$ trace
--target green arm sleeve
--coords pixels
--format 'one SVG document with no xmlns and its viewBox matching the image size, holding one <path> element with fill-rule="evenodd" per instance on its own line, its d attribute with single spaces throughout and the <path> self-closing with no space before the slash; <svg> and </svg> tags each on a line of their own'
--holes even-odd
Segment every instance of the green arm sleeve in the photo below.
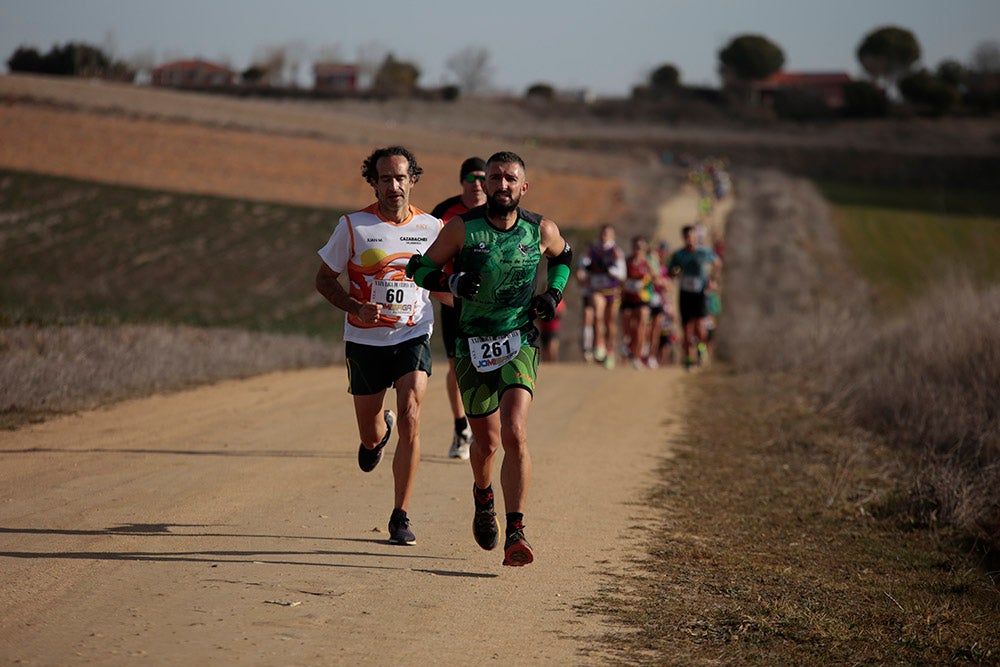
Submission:
<svg viewBox="0 0 1000 667">
<path fill-rule="evenodd" d="M 568 281 L 572 259 L 572 250 L 568 242 L 561 253 L 555 257 L 548 258 L 547 267 L 547 286 L 563 292 Z"/>
<path fill-rule="evenodd" d="M 447 276 L 441 271 L 441 267 L 430 260 L 424 255 L 418 253 L 412 256 L 408 262 L 406 268 L 406 275 L 414 280 L 417 285 L 431 291 L 449 291 L 447 283 Z"/>
</svg>

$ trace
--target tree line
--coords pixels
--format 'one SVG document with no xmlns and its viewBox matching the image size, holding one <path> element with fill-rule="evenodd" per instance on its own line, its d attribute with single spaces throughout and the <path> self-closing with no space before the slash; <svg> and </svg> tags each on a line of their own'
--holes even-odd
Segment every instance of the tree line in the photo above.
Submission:
<svg viewBox="0 0 1000 667">
<path fill-rule="evenodd" d="M 845 117 L 882 117 L 899 110 L 932 117 L 955 113 L 993 113 L 1000 107 L 1000 47 L 994 40 L 976 45 L 967 64 L 948 58 L 932 70 L 920 65 L 921 49 L 914 32 L 897 26 L 884 26 L 867 33 L 856 48 L 856 58 L 869 78 L 844 84 L 844 107 L 838 112 Z M 646 81 L 632 88 L 632 102 L 682 101 L 693 97 L 738 108 L 752 106 L 754 85 L 783 69 L 786 59 L 781 47 L 762 34 L 742 34 L 731 39 L 718 53 L 718 71 L 723 86 L 717 91 L 683 86 L 680 71 L 673 63 L 664 63 L 652 69 Z M 77 42 L 54 46 L 45 54 L 33 47 L 21 46 L 6 60 L 9 71 L 104 78 L 132 82 L 140 69 L 151 67 L 149 55 L 129 61 L 115 60 L 98 47 Z M 391 53 L 377 55 L 370 52 L 359 57 L 359 71 L 367 81 L 367 94 L 378 97 L 404 97 L 420 95 L 420 67 L 415 63 L 398 59 Z M 448 57 L 445 64 L 453 82 L 435 90 L 435 96 L 447 100 L 491 90 L 494 69 L 488 49 L 469 45 Z M 270 47 L 239 75 L 243 85 L 273 87 L 279 92 L 297 77 L 305 49 L 298 44 L 285 47 Z M 787 89 L 776 92 L 772 109 L 778 116 L 796 119 L 830 116 L 832 110 L 806 90 Z M 551 100 L 558 96 L 557 86 L 541 81 L 529 85 L 523 95 L 531 99 Z"/>
<path fill-rule="evenodd" d="M 845 86 L 845 115 L 867 117 L 887 115 L 891 107 L 891 95 L 897 93 L 917 115 L 940 116 L 959 110 L 988 113 L 1000 109 L 1000 46 L 995 42 L 985 42 L 976 46 L 967 65 L 952 59 L 941 61 L 935 70 L 917 66 L 921 59 L 921 49 L 914 32 L 897 26 L 883 26 L 866 34 L 857 47 L 855 55 L 870 79 L 852 82 Z M 780 47 L 762 35 L 741 35 L 728 43 L 719 53 L 719 72 L 726 88 L 739 90 L 754 82 L 763 80 L 782 69 L 785 61 L 784 54 Z"/>
</svg>

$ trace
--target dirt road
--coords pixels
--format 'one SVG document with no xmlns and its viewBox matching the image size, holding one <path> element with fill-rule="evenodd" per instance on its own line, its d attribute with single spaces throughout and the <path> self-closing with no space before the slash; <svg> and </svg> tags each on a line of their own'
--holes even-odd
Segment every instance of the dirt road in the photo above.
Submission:
<svg viewBox="0 0 1000 667">
<path fill-rule="evenodd" d="M 607 584 L 601 573 L 625 571 L 641 552 L 642 528 L 651 518 L 640 502 L 683 414 L 683 376 L 677 369 L 608 371 L 580 364 L 544 365 L 528 428 L 535 471 L 526 523 L 537 561 L 525 568 L 502 568 L 500 551 L 481 551 L 471 538 L 471 474 L 466 463 L 447 459 L 451 419 L 443 389 L 443 363 L 437 365 L 424 407 L 423 452 L 411 514 L 418 543 L 411 547 L 389 546 L 385 528 L 391 506 L 391 471 L 387 461 L 369 475 L 357 470 L 356 428 L 342 368 L 276 374 L 124 403 L 0 435 L 0 664 L 23 664 L 149 664 L 577 664 L 601 661 L 592 639 L 607 628 L 599 617 L 582 613 L 576 606 Z"/>
</svg>

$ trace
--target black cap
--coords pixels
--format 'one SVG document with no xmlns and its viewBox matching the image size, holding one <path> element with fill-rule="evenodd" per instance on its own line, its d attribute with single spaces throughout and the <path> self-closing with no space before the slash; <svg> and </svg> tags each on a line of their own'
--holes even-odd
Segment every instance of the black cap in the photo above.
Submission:
<svg viewBox="0 0 1000 667">
<path fill-rule="evenodd" d="M 485 171 L 486 165 L 485 161 L 478 157 L 470 157 L 462 163 L 460 171 L 460 179 L 464 178 L 466 174 L 478 171 Z"/>
</svg>

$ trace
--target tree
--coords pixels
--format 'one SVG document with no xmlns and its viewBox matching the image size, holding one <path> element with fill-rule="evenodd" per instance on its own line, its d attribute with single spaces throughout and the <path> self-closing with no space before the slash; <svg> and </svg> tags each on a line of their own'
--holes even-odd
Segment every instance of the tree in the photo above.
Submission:
<svg viewBox="0 0 1000 667">
<path fill-rule="evenodd" d="M 42 57 L 35 48 L 23 47 L 18 48 L 8 61 L 8 66 L 11 71 L 33 72 L 56 75 L 101 77 L 113 76 L 119 79 L 128 68 L 124 63 L 112 63 L 111 59 L 99 48 L 83 43 L 70 42 L 62 46 L 56 45 Z"/>
<path fill-rule="evenodd" d="M 844 105 L 841 111 L 844 116 L 851 118 L 876 118 L 883 117 L 888 113 L 889 105 L 888 100 L 883 89 L 869 81 L 852 81 L 844 86 Z"/>
<path fill-rule="evenodd" d="M 152 71 L 156 64 L 157 59 L 155 53 L 152 49 L 142 49 L 133 53 L 127 60 L 127 65 L 137 74 L 137 82 L 142 83 L 146 83 L 150 80 Z"/>
<path fill-rule="evenodd" d="M 942 116 L 957 105 L 960 98 L 958 90 L 947 82 L 935 76 L 925 69 L 919 71 L 900 78 L 898 85 L 901 93 L 906 100 L 914 106 L 919 113 L 935 117 Z"/>
<path fill-rule="evenodd" d="M 990 113 L 1000 108 L 1000 45 L 995 41 L 988 41 L 978 44 L 973 50 L 968 69 L 969 79 L 965 101 L 967 105 L 978 110 L 982 113 Z"/>
<path fill-rule="evenodd" d="M 376 75 L 385 59 L 387 54 L 386 50 L 374 41 L 368 41 L 358 47 L 356 53 L 357 55 L 356 60 L 358 68 L 358 88 L 365 89 L 373 87 Z"/>
<path fill-rule="evenodd" d="M 525 97 L 529 99 L 551 100 L 555 98 L 556 91 L 554 86 L 548 83 L 538 82 L 529 86 L 526 90 Z"/>
<path fill-rule="evenodd" d="M 659 66 L 650 73 L 649 80 L 649 90 L 656 96 L 667 95 L 677 90 L 680 85 L 680 73 L 677 67 L 672 64 L 667 63 Z"/>
<path fill-rule="evenodd" d="M 371 90 L 377 95 L 391 97 L 410 96 L 416 91 L 420 70 L 413 63 L 397 60 L 391 52 L 386 57 L 375 76 Z"/>
<path fill-rule="evenodd" d="M 913 65 L 920 59 L 921 49 L 913 33 L 906 29 L 893 26 L 887 26 L 875 30 L 866 35 L 858 47 L 856 53 L 859 62 L 873 80 L 893 85 L 903 76 L 910 72 Z"/>
<path fill-rule="evenodd" d="M 269 86 L 280 86 L 286 83 L 284 76 L 287 58 L 286 47 L 279 45 L 272 45 L 257 50 L 257 56 L 252 64 L 251 69 L 258 70 L 261 74 L 257 82 Z"/>
<path fill-rule="evenodd" d="M 309 59 L 310 48 L 306 42 L 300 39 L 296 39 L 288 42 L 285 46 L 285 68 L 283 78 L 286 84 L 296 87 L 300 84 L 301 67 L 303 63 Z"/>
<path fill-rule="evenodd" d="M 936 70 L 936 76 L 959 90 L 967 84 L 969 75 L 967 70 L 962 64 L 954 60 L 948 59 L 940 62 Z"/>
<path fill-rule="evenodd" d="M 970 69 L 977 73 L 986 74 L 1000 74 L 1000 43 L 991 40 L 979 43 L 974 49 L 971 58 Z"/>
<path fill-rule="evenodd" d="M 827 120 L 833 117 L 834 113 L 821 96 L 811 92 L 792 88 L 776 90 L 773 103 L 774 112 L 780 118 L 802 122 Z"/>
<path fill-rule="evenodd" d="M 111 69 L 111 59 L 99 48 L 86 44 L 69 43 L 66 48 L 67 52 L 66 58 L 72 61 L 71 73 L 78 76 L 85 76 L 94 77 L 103 75 Z"/>
<path fill-rule="evenodd" d="M 446 58 L 445 68 L 454 75 L 461 90 L 468 96 L 490 88 L 493 72 L 490 53 L 487 49 L 473 46 L 468 46 Z"/>
<path fill-rule="evenodd" d="M 44 65 L 44 59 L 38 50 L 32 47 L 28 47 L 20 46 L 6 62 L 9 72 L 16 72 L 39 73 L 45 72 Z"/>
<path fill-rule="evenodd" d="M 746 34 L 734 38 L 719 53 L 720 66 L 719 70 L 726 85 L 743 84 L 764 79 L 780 70 L 785 61 L 784 53 L 778 46 L 762 35 Z"/>
<path fill-rule="evenodd" d="M 262 66 L 254 64 L 250 66 L 241 72 L 241 79 L 244 83 L 251 84 L 258 84 L 263 80 L 267 73 L 267 72 Z"/>
</svg>

